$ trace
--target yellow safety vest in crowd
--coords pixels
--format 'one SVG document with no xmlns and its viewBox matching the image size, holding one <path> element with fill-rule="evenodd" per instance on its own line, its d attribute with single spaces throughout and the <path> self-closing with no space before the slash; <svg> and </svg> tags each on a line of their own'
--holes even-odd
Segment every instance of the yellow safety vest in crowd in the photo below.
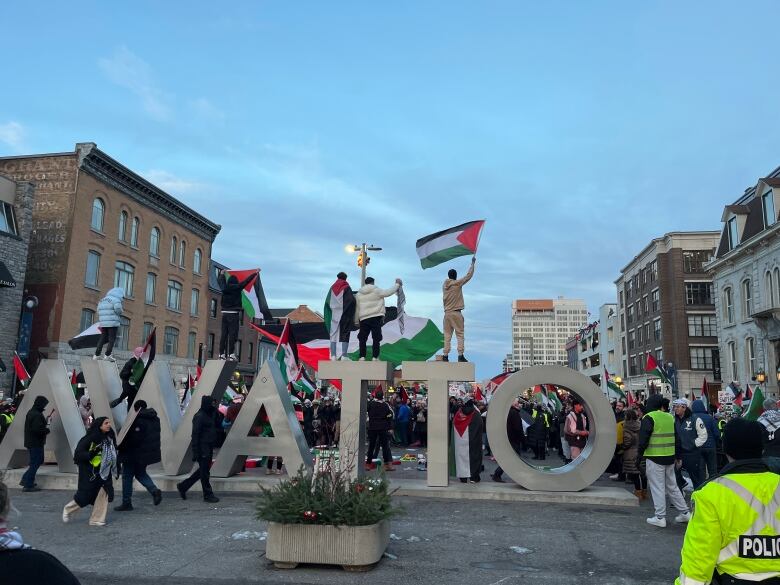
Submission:
<svg viewBox="0 0 780 585">
<path fill-rule="evenodd" d="M 543 419 L 544 424 L 546 428 L 550 427 L 549 419 L 549 415 L 546 413 L 542 413 Z M 536 419 L 537 413 L 535 409 L 531 418 Z"/>
<path fill-rule="evenodd" d="M 619 448 L 622 448 L 623 444 L 624 432 L 624 421 L 617 422 L 617 432 L 616 443 Z"/>
<path fill-rule="evenodd" d="M 714 571 L 740 579 L 752 581 L 760 581 L 780 575 L 780 475 L 769 472 L 753 473 L 735 473 L 715 478 L 693 493 L 692 498 L 695 503 L 693 516 L 687 528 L 681 553 L 682 561 L 679 578 L 675 581 L 676 585 L 702 585 L 711 582 Z"/>
<path fill-rule="evenodd" d="M 1 415 L 8 426 L 12 423 L 14 419 L 14 415 L 12 414 L 4 413 Z"/>
<path fill-rule="evenodd" d="M 671 414 L 660 411 L 652 411 L 644 416 L 649 417 L 654 421 L 653 431 L 650 438 L 648 446 L 643 454 L 649 457 L 675 456 L 675 438 L 674 419 Z"/>
</svg>

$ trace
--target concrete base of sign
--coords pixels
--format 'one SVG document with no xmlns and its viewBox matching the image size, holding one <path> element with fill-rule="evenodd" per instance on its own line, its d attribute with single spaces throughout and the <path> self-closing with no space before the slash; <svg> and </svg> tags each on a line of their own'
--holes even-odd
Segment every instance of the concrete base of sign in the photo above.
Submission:
<svg viewBox="0 0 780 585">
<path fill-rule="evenodd" d="M 515 484 L 484 481 L 477 484 L 452 483 L 447 487 L 431 487 L 422 479 L 391 479 L 391 484 L 397 496 L 464 500 L 485 500 L 515 502 L 531 502 L 610 506 L 639 506 L 638 499 L 625 489 L 618 487 L 591 486 L 577 492 L 552 492 L 527 490 Z M 211 484 L 216 494 L 229 493 L 257 493 L 260 485 L 270 487 L 279 481 L 279 477 L 270 477 L 251 475 L 241 475 L 227 478 L 211 477 Z M 36 482 L 40 488 L 50 490 L 75 491 L 77 484 L 77 474 L 61 473 L 54 468 L 41 467 L 36 476 Z M 178 498 L 175 485 L 187 476 L 168 476 L 153 472 L 149 473 L 156 484 L 163 492 L 173 492 L 165 496 Z M 9 487 L 16 487 L 25 469 L 5 470 L 5 481 Z M 144 488 L 136 482 L 134 498 L 148 497 Z M 196 483 L 191 490 L 190 498 L 195 498 L 201 484 Z M 121 480 L 113 482 L 118 498 L 121 491 Z"/>
</svg>

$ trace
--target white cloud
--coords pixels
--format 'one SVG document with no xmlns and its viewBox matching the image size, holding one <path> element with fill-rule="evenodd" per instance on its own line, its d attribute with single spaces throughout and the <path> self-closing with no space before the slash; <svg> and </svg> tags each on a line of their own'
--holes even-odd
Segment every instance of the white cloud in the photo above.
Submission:
<svg viewBox="0 0 780 585">
<path fill-rule="evenodd" d="M 101 69 L 108 79 L 114 83 L 129 90 L 139 98 L 145 111 L 156 120 L 163 121 L 169 119 L 171 114 L 170 99 L 154 82 L 152 70 L 148 63 L 123 46 L 116 50 L 111 57 L 100 59 L 98 63 Z"/>
<path fill-rule="evenodd" d="M 205 183 L 183 178 L 164 170 L 156 169 L 151 169 L 141 174 L 144 178 L 158 187 L 163 190 L 174 196 L 190 195 L 203 192 L 209 189 L 209 185 Z"/>
<path fill-rule="evenodd" d="M 21 152 L 26 149 L 24 148 L 26 133 L 26 129 L 19 123 L 14 121 L 10 121 L 4 124 L 0 124 L 0 142 L 3 142 L 17 152 Z"/>
</svg>

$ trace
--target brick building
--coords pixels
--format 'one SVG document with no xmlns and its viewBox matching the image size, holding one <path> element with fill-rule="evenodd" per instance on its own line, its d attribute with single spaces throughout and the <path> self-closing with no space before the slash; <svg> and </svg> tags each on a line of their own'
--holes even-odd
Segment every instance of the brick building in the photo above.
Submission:
<svg viewBox="0 0 780 585">
<path fill-rule="evenodd" d="M 0 255 L 0 330 L 0 358 L 6 366 L 6 372 L 0 374 L 0 393 L 6 395 L 10 394 L 13 374 L 12 356 L 17 347 L 20 317 L 24 295 L 24 286 L 27 263 L 29 241 L 32 228 L 34 188 L 30 182 L 15 182 L 0 176 Z"/>
<path fill-rule="evenodd" d="M 679 395 L 699 395 L 705 375 L 710 384 L 720 384 L 714 378 L 714 368 L 718 360 L 718 343 L 712 281 L 704 267 L 714 254 L 721 233 L 712 231 L 672 232 L 653 240 L 621 270 L 621 275 L 616 281 L 620 327 L 621 374 L 626 384 L 626 389 L 636 392 L 645 390 L 651 381 L 645 371 L 648 353 L 652 353 L 659 364 L 664 364 L 673 376 Z M 655 379 L 655 384 L 660 386 L 660 380 Z"/>
<path fill-rule="evenodd" d="M 120 362 L 127 358 L 134 347 L 141 344 L 154 326 L 157 330 L 157 351 L 159 358 L 169 361 L 174 377 L 183 376 L 195 362 L 198 341 L 206 339 L 208 280 L 206 274 L 212 243 L 221 228 L 98 149 L 94 143 L 79 143 L 73 152 L 0 158 L 0 174 L 16 181 L 30 181 L 36 185 L 25 288 L 38 297 L 40 304 L 35 311 L 31 343 L 31 366 L 35 366 L 36 357 L 61 358 L 69 367 L 78 367 L 78 356 L 67 345 L 67 340 L 91 325 L 95 319 L 96 304 L 109 288 L 119 286 L 125 289 L 124 314 L 117 341 L 117 357 Z"/>
</svg>

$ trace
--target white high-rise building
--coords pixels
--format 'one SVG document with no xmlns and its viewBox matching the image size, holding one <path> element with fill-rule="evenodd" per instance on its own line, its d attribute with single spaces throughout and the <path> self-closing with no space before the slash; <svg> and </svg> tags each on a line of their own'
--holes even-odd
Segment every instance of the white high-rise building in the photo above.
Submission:
<svg viewBox="0 0 780 585">
<path fill-rule="evenodd" d="M 512 306 L 512 364 L 515 369 L 538 364 L 548 364 L 567 365 L 566 341 L 587 323 L 589 313 L 584 300 L 559 298 L 541 300 L 514 300 Z"/>
</svg>

